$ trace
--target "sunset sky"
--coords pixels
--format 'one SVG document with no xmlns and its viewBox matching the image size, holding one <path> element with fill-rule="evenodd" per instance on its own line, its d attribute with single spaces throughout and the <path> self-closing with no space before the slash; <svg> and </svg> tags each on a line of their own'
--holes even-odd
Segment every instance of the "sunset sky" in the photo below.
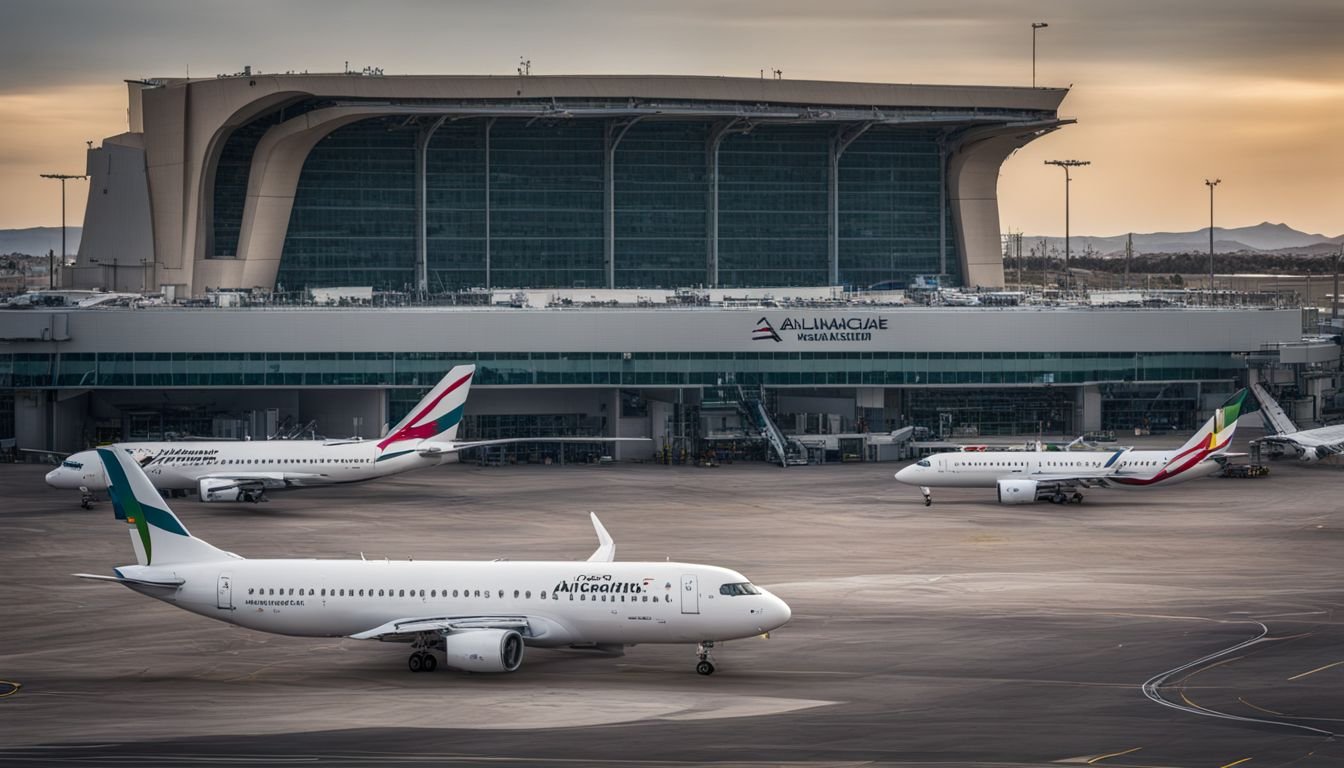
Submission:
<svg viewBox="0 0 1344 768">
<path fill-rule="evenodd" d="M 1060 112 L 1080 122 L 1034 143 L 1004 163 L 1000 185 L 1001 228 L 1033 234 L 1063 234 L 1063 173 L 1041 161 L 1068 157 L 1093 161 L 1073 176 L 1072 232 L 1081 234 L 1192 230 L 1208 225 L 1207 177 L 1218 177 L 1217 224 L 1230 227 L 1272 221 L 1332 236 L 1344 233 L 1344 3 L 1339 0 L 1036 0 L 1008 3 L 995 0 L 770 0 L 643 2 L 636 0 L 578 0 L 570 2 L 387 0 L 354 4 L 305 0 L 235 0 L 210 3 L 173 0 L 6 0 L 0 51 L 0 229 L 60 224 L 59 186 L 37 176 L 43 172 L 83 172 L 85 143 L 126 130 L 124 78 L 232 73 L 249 64 L 259 71 L 340 71 L 344 64 L 381 66 L 388 74 L 501 74 L 513 72 L 520 56 L 531 59 L 534 74 L 639 73 L 756 76 L 761 68 L 780 68 L 785 78 L 907 83 L 1030 85 L 1032 20 L 1049 23 L 1038 36 L 1038 85 L 1073 87 Z M 86 187 L 72 183 L 68 223 L 80 224 Z"/>
</svg>

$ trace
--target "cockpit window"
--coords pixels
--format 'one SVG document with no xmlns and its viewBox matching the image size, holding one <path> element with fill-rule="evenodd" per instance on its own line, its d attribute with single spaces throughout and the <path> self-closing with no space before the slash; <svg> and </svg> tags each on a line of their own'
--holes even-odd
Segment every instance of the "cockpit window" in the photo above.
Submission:
<svg viewBox="0 0 1344 768">
<path fill-rule="evenodd" d="M 77 470 L 82 469 L 83 463 L 72 461 L 67 460 L 62 462 L 63 467 Z"/>
<path fill-rule="evenodd" d="M 720 594 L 729 596 L 748 595 L 759 595 L 760 591 L 750 583 L 731 583 L 720 586 Z"/>
<path fill-rule="evenodd" d="M 930 461 L 926 459 L 917 462 L 916 465 L 922 467 L 927 467 L 925 468 L 931 467 Z"/>
</svg>

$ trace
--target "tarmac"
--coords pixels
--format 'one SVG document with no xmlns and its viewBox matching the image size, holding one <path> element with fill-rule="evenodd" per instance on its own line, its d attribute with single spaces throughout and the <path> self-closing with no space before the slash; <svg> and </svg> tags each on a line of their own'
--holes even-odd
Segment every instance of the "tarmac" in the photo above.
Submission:
<svg viewBox="0 0 1344 768">
<path fill-rule="evenodd" d="M 998 506 L 992 489 L 939 490 L 926 508 L 917 489 L 894 482 L 895 463 L 789 467 L 739 463 L 710 469 L 653 465 L 444 467 L 354 486 L 279 493 L 258 505 L 169 502 L 194 535 L 247 557 L 345 557 L 439 559 L 585 559 L 597 544 L 585 512 L 595 510 L 613 536 L 620 560 L 681 560 L 734 567 L 790 602 L 794 619 L 770 637 L 720 644 L 713 677 L 695 675 L 693 646 L 636 646 L 623 656 L 529 649 L 521 670 L 508 675 L 410 674 L 402 645 L 264 635 L 189 614 L 121 587 L 71 578 L 135 561 L 127 535 L 106 502 L 82 511 L 77 494 L 46 488 L 43 465 L 0 465 L 4 554 L 0 572 L 0 763 L 19 765 L 338 764 L 680 765 L 1119 766 L 1344 766 L 1344 669 L 1344 501 L 1340 466 L 1279 460 L 1265 478 L 1210 479 L 1143 491 L 1091 491 L 1082 505 Z"/>
</svg>

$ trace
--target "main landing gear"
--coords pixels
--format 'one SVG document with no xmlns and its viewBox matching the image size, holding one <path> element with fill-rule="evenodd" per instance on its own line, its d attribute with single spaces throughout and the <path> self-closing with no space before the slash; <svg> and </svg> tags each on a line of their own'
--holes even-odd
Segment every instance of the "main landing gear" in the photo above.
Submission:
<svg viewBox="0 0 1344 768">
<path fill-rule="evenodd" d="M 710 652 L 714 645 L 714 641 L 703 641 L 698 645 L 696 654 L 698 662 L 696 666 L 696 672 L 701 675 L 711 675 L 715 670 L 715 666 L 712 661 Z"/>
<path fill-rule="evenodd" d="M 1063 504 L 1070 503 L 1079 504 L 1083 501 L 1084 497 L 1080 492 L 1075 492 L 1069 495 L 1059 490 L 1048 498 L 1050 502 L 1056 504 Z"/>
<path fill-rule="evenodd" d="M 239 492 L 239 497 L 240 501 L 254 503 L 258 503 L 269 500 L 264 496 L 264 489 L 252 490 L 242 488 Z"/>
<path fill-rule="evenodd" d="M 438 638 L 420 636 L 413 643 L 412 647 L 413 651 L 408 660 L 408 667 L 411 672 L 433 672 L 437 667 L 437 657 L 429 650 Z"/>
<path fill-rule="evenodd" d="M 931 493 L 931 489 L 928 487 L 921 486 L 920 490 L 923 496 L 925 507 L 931 506 L 932 502 Z"/>
<path fill-rule="evenodd" d="M 416 651 L 410 655 L 408 662 L 408 666 L 411 672 L 433 672 L 437 667 L 437 659 L 432 653 L 423 651 Z"/>
</svg>

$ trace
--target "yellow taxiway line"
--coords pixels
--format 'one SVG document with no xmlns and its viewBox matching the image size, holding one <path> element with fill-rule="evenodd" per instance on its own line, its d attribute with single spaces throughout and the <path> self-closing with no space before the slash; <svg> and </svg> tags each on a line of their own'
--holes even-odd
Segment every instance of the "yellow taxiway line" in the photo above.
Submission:
<svg viewBox="0 0 1344 768">
<path fill-rule="evenodd" d="M 1344 664 L 1344 661 L 1337 661 L 1300 674 L 1288 678 L 1288 681 L 1293 681 L 1331 668 L 1339 665 Z"/>
<path fill-rule="evenodd" d="M 1136 747 L 1127 750 L 1116 752 L 1095 757 L 1086 761 L 1088 765 L 1093 765 L 1110 758 L 1126 755 L 1140 750 L 1142 747 Z"/>
</svg>

